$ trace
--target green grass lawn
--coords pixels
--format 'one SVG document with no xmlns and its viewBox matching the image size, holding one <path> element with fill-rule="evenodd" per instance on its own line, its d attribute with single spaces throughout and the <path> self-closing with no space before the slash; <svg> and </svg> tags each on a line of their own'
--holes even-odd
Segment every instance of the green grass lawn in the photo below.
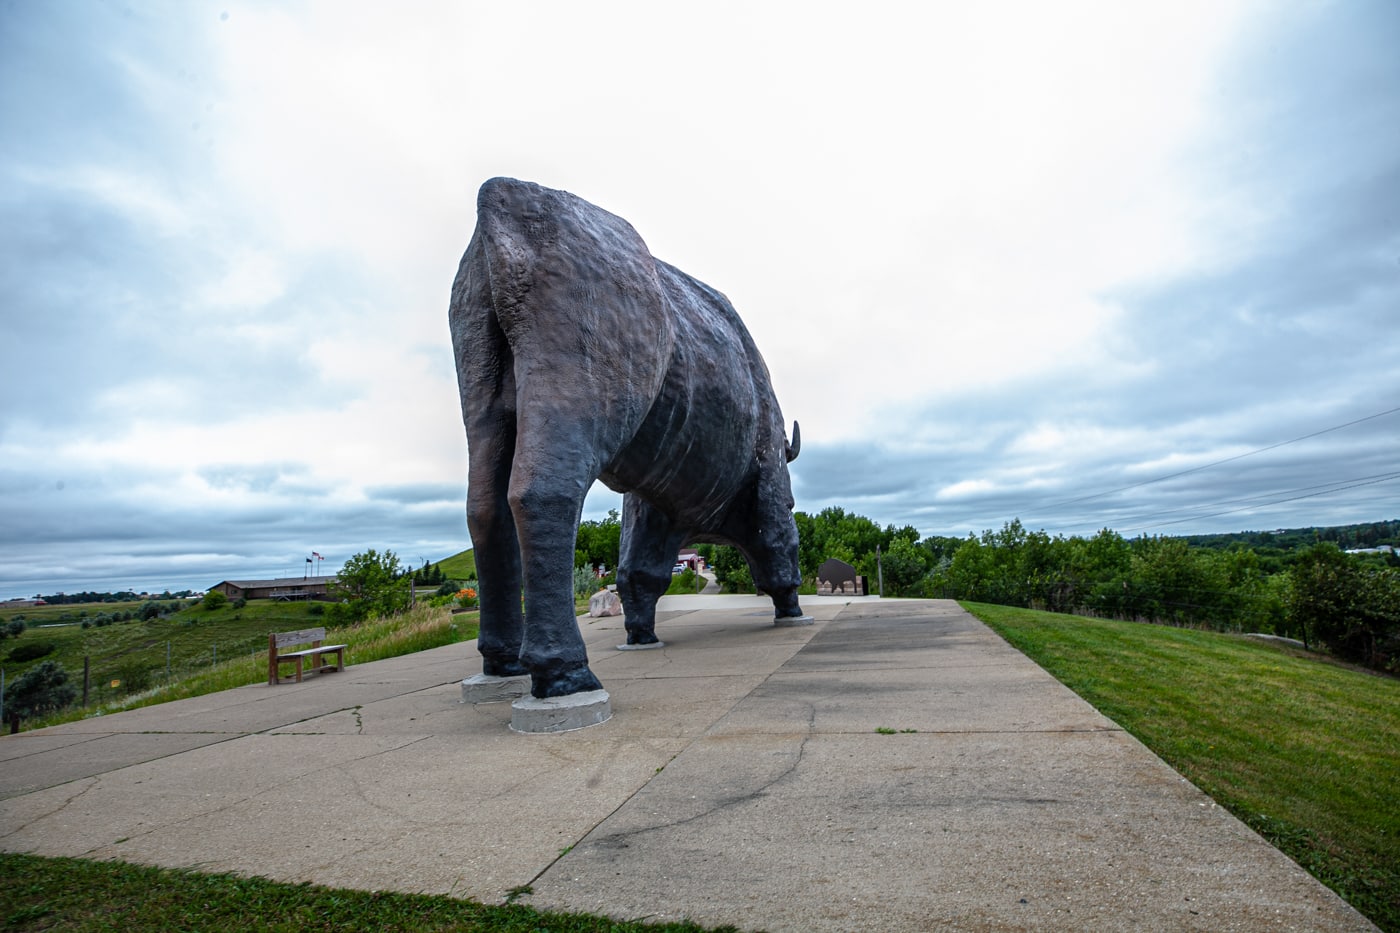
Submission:
<svg viewBox="0 0 1400 933">
<path fill-rule="evenodd" d="M 209 933 L 254 933 L 258 931 L 418 931 L 422 933 L 536 933 L 541 930 L 556 933 L 695 933 L 704 929 L 688 923 L 649 924 L 541 911 L 522 905 L 489 906 L 450 897 L 342 890 L 308 885 L 290 885 L 223 874 L 202 874 L 118 863 L 0 854 L 0 923 L 5 930 L 120 933 L 197 930 Z"/>
<path fill-rule="evenodd" d="M 1276 643 L 1210 632 L 1072 616 L 967 602 L 966 607 L 1012 644 L 1154 751 L 1187 778 L 1323 881 L 1384 929 L 1400 932 L 1400 680 L 1351 669 Z"/>
</svg>

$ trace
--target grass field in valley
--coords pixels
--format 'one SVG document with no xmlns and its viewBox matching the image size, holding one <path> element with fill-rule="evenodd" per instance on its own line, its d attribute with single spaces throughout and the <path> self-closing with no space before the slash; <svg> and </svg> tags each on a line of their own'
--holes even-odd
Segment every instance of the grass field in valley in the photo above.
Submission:
<svg viewBox="0 0 1400 933">
<path fill-rule="evenodd" d="M 239 609 L 230 604 L 212 611 L 192 602 L 175 615 L 146 621 L 134 620 L 85 629 L 78 625 L 29 629 L 19 638 L 0 643 L 0 662 L 11 680 L 26 667 L 44 660 L 58 660 L 80 690 L 84 660 L 88 662 L 91 686 L 88 704 L 23 723 L 27 729 L 263 682 L 267 676 L 268 633 L 323 626 L 317 603 L 256 600 Z M 452 615 L 450 608 L 420 605 L 396 617 L 372 620 L 328 631 L 328 642 L 347 644 L 346 664 L 364 663 L 476 638 L 477 612 Z M 6 665 L 3 659 L 16 647 L 39 640 L 54 644 L 52 652 L 24 666 Z M 85 607 L 63 607 L 71 612 Z"/>
<path fill-rule="evenodd" d="M 1400 680 L 1340 666 L 1285 645 L 1218 633 L 1064 615 L 968 602 L 965 606 L 1009 642 L 1153 750 L 1170 765 L 1337 892 L 1385 930 L 1400 931 Z"/>
</svg>

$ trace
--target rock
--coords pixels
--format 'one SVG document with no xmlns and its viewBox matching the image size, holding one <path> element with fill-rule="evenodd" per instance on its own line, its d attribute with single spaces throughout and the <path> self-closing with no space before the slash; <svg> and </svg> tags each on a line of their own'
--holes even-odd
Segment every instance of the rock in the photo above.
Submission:
<svg viewBox="0 0 1400 933">
<path fill-rule="evenodd" d="M 589 617 L 600 617 L 621 616 L 623 611 L 620 599 L 616 593 L 607 589 L 603 589 L 591 596 L 589 604 Z"/>
</svg>

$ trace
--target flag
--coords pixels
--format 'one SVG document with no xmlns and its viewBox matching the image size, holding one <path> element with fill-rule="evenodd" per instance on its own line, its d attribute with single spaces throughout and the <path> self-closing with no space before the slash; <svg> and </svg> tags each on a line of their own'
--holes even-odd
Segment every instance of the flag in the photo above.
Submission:
<svg viewBox="0 0 1400 933">
<path fill-rule="evenodd" d="M 312 562 L 312 558 L 309 557 L 305 559 L 307 563 L 311 563 Z"/>
<path fill-rule="evenodd" d="M 319 553 L 313 551 L 312 556 L 319 560 L 324 559 Z"/>
</svg>

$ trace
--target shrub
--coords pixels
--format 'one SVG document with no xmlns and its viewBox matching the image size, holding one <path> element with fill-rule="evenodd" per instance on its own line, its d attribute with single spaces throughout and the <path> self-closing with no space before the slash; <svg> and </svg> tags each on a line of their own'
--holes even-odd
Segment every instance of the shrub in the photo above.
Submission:
<svg viewBox="0 0 1400 933">
<path fill-rule="evenodd" d="M 247 599 L 240 596 L 231 603 L 233 610 L 240 610 L 246 607 L 247 603 Z"/>
<path fill-rule="evenodd" d="M 223 592 L 219 590 L 209 590 L 201 600 L 201 606 L 208 611 L 214 611 L 224 607 L 229 603 L 228 596 Z"/>
<path fill-rule="evenodd" d="M 149 688 L 152 684 L 152 674 L 151 670 L 134 663 L 129 663 L 118 668 L 115 673 L 115 679 L 119 680 L 122 689 L 128 694 L 141 692 Z"/>
<path fill-rule="evenodd" d="M 66 671 L 56 661 L 45 661 L 21 675 L 5 692 L 5 713 L 13 728 L 17 728 L 20 720 L 60 709 L 72 703 L 76 696 L 76 688 L 69 683 Z"/>
<path fill-rule="evenodd" d="M 57 647 L 53 642 L 36 641 L 19 644 L 8 653 L 8 660 L 20 663 L 30 661 L 47 655 L 53 652 Z"/>
<path fill-rule="evenodd" d="M 589 598 L 598 587 L 598 578 L 595 572 L 589 567 L 575 567 L 573 574 L 573 586 L 575 599 Z"/>
</svg>

